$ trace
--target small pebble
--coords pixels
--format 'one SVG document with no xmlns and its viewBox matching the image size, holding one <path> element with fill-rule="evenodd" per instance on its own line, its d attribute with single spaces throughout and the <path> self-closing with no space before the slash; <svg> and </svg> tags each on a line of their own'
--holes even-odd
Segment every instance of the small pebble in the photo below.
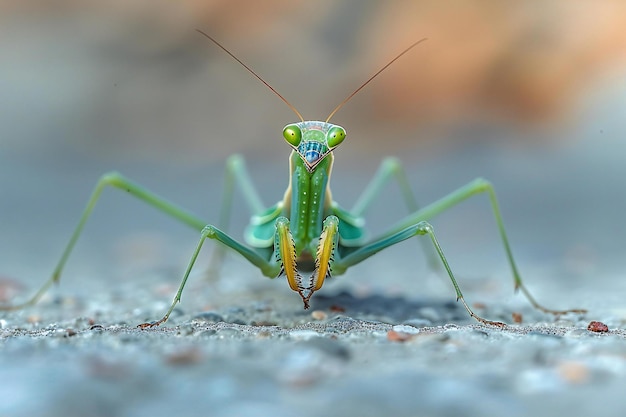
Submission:
<svg viewBox="0 0 626 417">
<path fill-rule="evenodd" d="M 416 336 L 416 333 L 407 333 L 399 331 L 391 330 L 387 332 L 387 340 L 394 342 L 405 342 L 409 340 L 410 340 Z"/>
<path fill-rule="evenodd" d="M 241 335 L 241 330 L 234 328 L 222 328 L 224 329 L 219 329 L 216 333 L 217 336 L 221 338 L 232 338 Z"/>
<path fill-rule="evenodd" d="M 521 324 L 523 321 L 523 317 L 522 313 L 514 312 L 512 314 L 512 318 L 513 322 L 517 324 Z"/>
<path fill-rule="evenodd" d="M 396 332 L 398 332 L 410 334 L 415 334 L 419 333 L 420 329 L 413 326 L 404 324 L 405 325 L 397 325 L 393 326 L 392 330 Z"/>
<path fill-rule="evenodd" d="M 609 331 L 609 329 L 607 325 L 601 322 L 597 321 L 591 321 L 586 329 L 592 332 L 600 332 L 600 333 Z"/>
<path fill-rule="evenodd" d="M 298 340 L 309 340 L 313 338 L 320 337 L 321 335 L 319 332 L 311 330 L 294 330 L 289 332 L 289 336 L 293 339 Z"/>
<path fill-rule="evenodd" d="M 324 311 L 320 310 L 315 310 L 311 312 L 311 317 L 315 320 L 324 320 L 327 318 L 327 314 Z"/>
</svg>

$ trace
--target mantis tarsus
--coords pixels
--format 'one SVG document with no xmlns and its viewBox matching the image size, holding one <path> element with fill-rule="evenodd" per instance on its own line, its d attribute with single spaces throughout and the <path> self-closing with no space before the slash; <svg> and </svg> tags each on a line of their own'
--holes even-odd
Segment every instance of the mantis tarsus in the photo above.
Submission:
<svg viewBox="0 0 626 417">
<path fill-rule="evenodd" d="M 583 313 L 584 310 L 550 310 L 538 304 L 523 284 L 512 254 L 493 186 L 488 181 L 479 178 L 425 207 L 418 209 L 400 161 L 392 158 L 385 159 L 372 180 L 351 210 L 342 209 L 332 198 L 329 183 L 333 160 L 333 152 L 346 138 L 346 129 L 328 122 L 340 108 L 379 74 L 425 39 L 415 42 L 390 61 L 338 105 L 324 121 L 306 121 L 289 102 L 250 68 L 209 35 L 197 30 L 233 58 L 271 90 L 296 113 L 300 120 L 283 128 L 283 137 L 292 149 L 289 161 L 289 184 L 282 200 L 268 208 L 263 204 L 248 175 L 243 158 L 236 155 L 227 160 L 224 199 L 218 227 L 211 224 L 115 172 L 105 174 L 100 178 L 66 247 L 50 279 L 27 301 L 21 304 L 0 306 L 0 310 L 14 310 L 36 303 L 52 284 L 59 281 L 63 268 L 104 188 L 111 186 L 125 191 L 201 232 L 201 237 L 192 256 L 171 306 L 161 320 L 138 325 L 142 328 L 157 326 L 166 321 L 180 299 L 189 275 L 206 239 L 212 239 L 237 252 L 260 269 L 265 276 L 272 278 L 285 274 L 289 286 L 301 296 L 306 310 L 313 294 L 321 288 L 325 280 L 332 272 L 337 275 L 384 249 L 414 236 L 426 235 L 431 242 L 454 287 L 457 296 L 471 317 L 485 324 L 503 327 L 504 323 L 487 320 L 475 314 L 467 304 L 431 225 L 426 221 L 476 194 L 486 194 L 489 198 L 499 232 L 508 260 L 516 289 L 520 289 L 534 307 L 544 312 L 558 315 L 570 312 Z M 366 240 L 362 216 L 384 185 L 395 177 L 412 212 L 377 238 Z M 229 209 L 235 184 L 241 188 L 247 204 L 253 214 L 245 235 L 245 245 L 231 237 L 226 230 L 229 220 Z M 310 276 L 301 276 L 300 271 L 311 272 Z"/>
</svg>

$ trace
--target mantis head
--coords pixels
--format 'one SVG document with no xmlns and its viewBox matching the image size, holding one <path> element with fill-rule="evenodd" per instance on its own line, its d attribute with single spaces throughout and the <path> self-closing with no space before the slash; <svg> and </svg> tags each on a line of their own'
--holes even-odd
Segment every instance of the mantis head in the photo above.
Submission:
<svg viewBox="0 0 626 417">
<path fill-rule="evenodd" d="M 313 172 L 316 166 L 330 153 L 338 146 L 342 143 L 346 136 L 346 130 L 340 126 L 325 122 L 317 121 L 303 121 L 286 125 L 283 130 L 283 136 L 287 142 L 299 155 L 307 168 L 309 172 Z"/>
</svg>

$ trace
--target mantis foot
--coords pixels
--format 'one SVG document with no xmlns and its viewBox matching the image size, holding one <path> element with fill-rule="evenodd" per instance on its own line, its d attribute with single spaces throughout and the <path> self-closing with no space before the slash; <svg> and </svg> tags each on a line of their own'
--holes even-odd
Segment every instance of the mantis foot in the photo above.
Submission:
<svg viewBox="0 0 626 417">
<path fill-rule="evenodd" d="M 458 296 L 457 301 L 461 301 L 461 302 L 470 316 L 479 322 L 487 325 L 497 327 L 501 329 L 507 328 L 506 324 L 501 322 L 488 320 L 481 317 L 475 314 L 470 308 L 465 301 L 463 297 L 459 297 Z"/>
<path fill-rule="evenodd" d="M 137 325 L 137 328 L 139 328 L 143 330 L 149 328 L 157 327 L 158 326 L 167 320 L 167 316 L 162 319 L 157 321 L 155 321 L 148 323 L 144 323 Z"/>
<path fill-rule="evenodd" d="M 561 316 L 569 313 L 580 314 L 586 314 L 588 310 L 584 309 L 577 309 L 559 310 L 555 310 L 547 308 L 538 303 L 526 288 L 525 286 L 520 284 L 516 289 L 522 290 L 522 292 L 533 306 L 534 307 L 542 312 L 556 316 L 557 318 Z"/>
</svg>

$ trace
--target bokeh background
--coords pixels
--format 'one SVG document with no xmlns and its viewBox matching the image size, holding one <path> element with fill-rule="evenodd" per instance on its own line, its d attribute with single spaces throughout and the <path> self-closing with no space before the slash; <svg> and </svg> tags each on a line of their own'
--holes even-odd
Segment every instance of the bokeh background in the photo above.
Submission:
<svg viewBox="0 0 626 417">
<path fill-rule="evenodd" d="M 494 182 L 515 256 L 528 287 L 546 306 L 588 308 L 588 315 L 556 319 L 533 310 L 522 297 L 513 295 L 510 273 L 486 197 L 475 197 L 431 221 L 469 303 L 489 318 L 511 322 L 511 312 L 522 312 L 525 326 L 513 325 L 503 331 L 477 326 L 456 303 L 448 279 L 432 272 L 416 242 L 405 242 L 374 257 L 327 284 L 312 301 L 314 317 L 282 280 L 268 280 L 238 256 L 227 258 L 219 282 L 204 279 L 212 245 L 207 244 L 178 307 L 165 327 L 152 331 L 137 331 L 135 324 L 160 317 L 171 299 L 199 235 L 117 190 L 106 190 L 68 263 L 60 288 L 29 310 L 0 314 L 0 415 L 126 415 L 306 416 L 371 415 L 623 415 L 626 239 L 626 29 L 624 0 L 449 1 L 123 0 L 0 0 L 0 301 L 29 296 L 51 273 L 98 177 L 113 169 L 214 222 L 218 217 L 225 157 L 242 153 L 267 205 L 280 199 L 287 184 L 287 147 L 280 130 L 296 116 L 270 91 L 194 29 L 210 33 L 267 80 L 309 119 L 324 119 L 339 102 L 405 47 L 424 36 L 429 39 L 380 75 L 332 118 L 347 129 L 348 137 L 336 153 L 332 196 L 349 209 L 385 155 L 399 156 L 421 204 L 429 203 L 481 175 Z M 367 215 L 374 234 L 406 214 L 397 186 L 391 183 Z M 249 215 L 240 194 L 236 194 L 231 232 L 240 237 Z M 398 328 L 417 337 L 403 344 L 389 336 L 387 323 L 402 324 L 409 321 Z M 605 322 L 613 332 L 600 335 L 585 330 L 590 319 Z"/>
<path fill-rule="evenodd" d="M 624 175 L 626 80 L 626 6 L 623 1 L 573 2 L 562 0 L 518 2 L 482 1 L 344 1 L 340 2 L 151 0 L 121 1 L 4 1 L 0 3 L 0 270 L 6 282 L 21 283 L 20 295 L 32 289 L 51 271 L 94 184 L 102 173 L 115 169 L 214 222 L 217 218 L 225 156 L 241 152 L 268 205 L 280 199 L 287 182 L 287 148 L 279 131 L 296 118 L 289 108 L 229 57 L 194 30 L 200 28 L 219 40 L 294 104 L 306 118 L 325 119 L 334 106 L 407 45 L 425 36 L 429 40 L 394 64 L 332 118 L 347 129 L 349 137 L 337 152 L 333 180 L 334 198 L 349 208 L 385 154 L 402 158 L 420 202 L 428 203 L 481 175 L 495 183 L 516 256 L 531 284 L 559 298 L 559 289 L 593 287 L 601 275 L 608 298 L 622 288 L 623 248 L 626 241 Z M 69 264 L 64 291 L 80 291 L 89 276 L 106 288 L 151 268 L 172 268 L 172 287 L 196 242 L 197 234 L 117 191 L 107 191 Z M 433 221 L 453 266 L 462 276 L 493 279 L 498 290 L 510 291 L 507 268 L 486 199 L 477 197 Z M 372 282 L 382 290 L 421 291 L 422 284 L 413 279 L 415 271 L 428 271 L 412 244 L 406 244 L 350 272 L 343 283 Z M 371 210 L 370 226 L 377 232 L 406 213 L 393 183 Z M 236 200 L 232 231 L 239 236 L 249 216 L 240 197 Z M 286 287 L 257 277 L 258 273 L 244 266 L 246 286 Z M 412 264 L 389 274 L 390 265 Z M 246 264 L 234 258 L 229 268 Z"/>
</svg>

